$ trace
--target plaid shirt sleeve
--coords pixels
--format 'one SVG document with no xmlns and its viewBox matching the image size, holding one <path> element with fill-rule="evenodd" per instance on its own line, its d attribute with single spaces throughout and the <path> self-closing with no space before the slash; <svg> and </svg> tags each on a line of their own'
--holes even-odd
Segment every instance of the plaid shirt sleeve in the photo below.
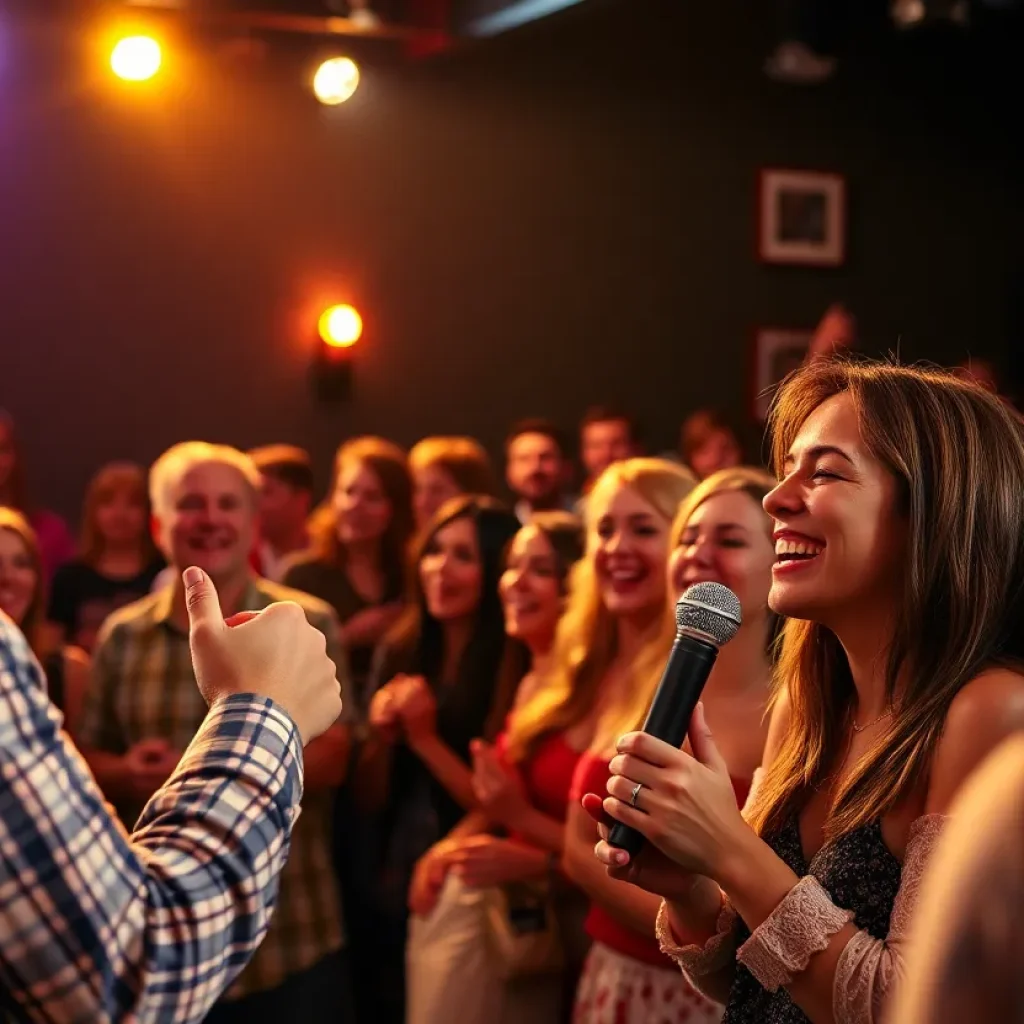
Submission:
<svg viewBox="0 0 1024 1024">
<path fill-rule="evenodd" d="M 214 705 L 170 781 L 151 799 L 130 839 L 116 820 L 82 761 L 60 729 L 61 719 L 46 698 L 40 670 L 20 633 L 0 614 L 0 933 L 0 986 L 23 1020 L 84 1024 L 124 1021 L 184 1024 L 200 1021 L 246 963 L 266 933 L 302 792 L 302 750 L 294 722 L 270 700 L 238 694 Z"/>
</svg>

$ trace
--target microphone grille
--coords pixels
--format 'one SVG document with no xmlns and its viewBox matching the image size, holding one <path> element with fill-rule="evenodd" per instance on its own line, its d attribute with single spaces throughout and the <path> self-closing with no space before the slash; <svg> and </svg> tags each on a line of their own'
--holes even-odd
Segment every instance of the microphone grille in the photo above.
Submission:
<svg viewBox="0 0 1024 1024">
<path fill-rule="evenodd" d="M 714 582 L 704 582 L 690 586 L 679 599 L 676 606 L 676 621 L 678 630 L 696 631 L 707 636 L 719 647 L 727 643 L 734 637 L 742 622 L 740 603 L 735 594 L 724 585 Z"/>
</svg>

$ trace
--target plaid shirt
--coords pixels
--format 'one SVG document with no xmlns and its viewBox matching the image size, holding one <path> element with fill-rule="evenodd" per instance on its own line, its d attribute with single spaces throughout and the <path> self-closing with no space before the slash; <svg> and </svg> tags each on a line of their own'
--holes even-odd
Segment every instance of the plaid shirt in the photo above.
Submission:
<svg viewBox="0 0 1024 1024">
<path fill-rule="evenodd" d="M 93 674 L 76 737 L 83 748 L 121 755 L 140 740 L 166 738 L 177 750 L 186 748 L 203 719 L 206 707 L 195 682 L 187 635 L 172 619 L 174 589 L 167 587 L 115 612 L 104 624 L 93 659 Z M 278 986 L 289 976 L 308 969 L 343 944 L 339 897 L 331 860 L 330 819 L 332 792 L 306 792 L 302 804 L 302 817 L 293 832 L 289 857 L 281 876 L 278 904 L 266 940 L 225 998 L 233 999 Z M 337 666 L 347 707 L 355 707 L 348 698 L 347 665 L 334 616 L 326 603 L 254 576 L 242 600 L 241 609 L 258 610 L 279 600 L 292 600 L 304 607 L 308 620 L 328 637 L 328 653 Z M 138 809 L 124 804 L 118 808 L 125 822 L 133 821 Z"/>
<path fill-rule="evenodd" d="M 0 613 L 0 1002 L 19 1020 L 90 1024 L 120 1021 L 184 1024 L 200 1021 L 259 945 L 267 928 L 302 791 L 302 749 L 292 720 L 269 700 L 236 694 L 213 706 L 170 781 L 149 802 L 131 840 L 108 808 L 87 768 L 61 729 L 62 718 L 47 699 L 43 675 L 20 632 Z"/>
</svg>

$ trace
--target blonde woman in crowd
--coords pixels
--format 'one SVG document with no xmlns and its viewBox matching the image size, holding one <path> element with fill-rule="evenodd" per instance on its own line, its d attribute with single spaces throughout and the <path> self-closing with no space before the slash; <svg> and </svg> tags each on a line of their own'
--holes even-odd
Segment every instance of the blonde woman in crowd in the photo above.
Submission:
<svg viewBox="0 0 1024 1024">
<path fill-rule="evenodd" d="M 716 473 L 699 484 L 682 503 L 671 524 L 663 522 L 657 534 L 666 570 L 657 611 L 658 630 L 647 669 L 617 708 L 608 708 L 589 754 L 576 770 L 575 795 L 603 790 L 618 734 L 643 722 L 674 635 L 674 605 L 681 591 L 698 582 L 716 581 L 729 587 L 741 601 L 744 625 L 718 658 L 704 691 L 708 713 L 721 728 L 737 801 L 744 800 L 764 748 L 774 618 L 766 607 L 774 554 L 770 521 L 759 504 L 774 482 L 761 470 L 741 466 Z M 608 877 L 592 856 L 598 830 L 577 801 L 571 811 L 567 851 L 569 868 L 595 901 L 589 924 L 594 943 L 576 998 L 576 1021 L 587 1024 L 638 1024 L 653 1018 L 674 1022 L 712 1022 L 720 1019 L 721 1009 L 693 989 L 658 948 L 653 931 L 660 901 L 639 889 Z M 611 538 L 615 508 L 605 527 Z"/>
</svg>

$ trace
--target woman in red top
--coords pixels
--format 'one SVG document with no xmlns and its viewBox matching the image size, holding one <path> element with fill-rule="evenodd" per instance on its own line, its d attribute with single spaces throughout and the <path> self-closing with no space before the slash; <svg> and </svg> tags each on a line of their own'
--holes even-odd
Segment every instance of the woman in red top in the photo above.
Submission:
<svg viewBox="0 0 1024 1024">
<path fill-rule="evenodd" d="M 742 805 L 763 751 L 767 725 L 765 712 L 769 693 L 769 645 L 776 625 L 767 605 L 774 554 L 770 520 L 761 507 L 761 500 L 774 485 L 773 478 L 759 470 L 740 467 L 721 471 L 705 479 L 680 506 L 671 530 L 666 522 L 660 534 L 669 587 L 661 589 L 661 612 L 672 609 L 679 594 L 693 583 L 713 581 L 727 585 L 740 599 L 744 624 L 735 638 L 721 652 L 703 694 L 704 707 L 730 767 L 738 802 Z M 594 901 L 586 926 L 594 942 L 576 996 L 575 1024 L 645 1024 L 649 1021 L 695 1024 L 720 1021 L 722 1008 L 696 992 L 659 948 L 653 934 L 660 900 L 629 884 L 611 879 L 592 855 L 598 836 L 596 825 L 579 804 L 584 793 L 604 793 L 616 737 L 641 722 L 658 680 L 657 673 L 636 678 L 631 704 L 620 704 L 619 715 L 606 714 L 590 751 L 577 765 L 566 842 L 566 870 Z M 625 541 L 618 539 L 626 527 L 612 506 L 604 514 L 607 555 L 598 558 L 598 575 L 612 596 Z M 667 655 L 669 643 L 659 637 L 658 669 Z"/>
<path fill-rule="evenodd" d="M 560 851 L 562 824 L 566 817 L 572 773 L 579 755 L 566 746 L 561 734 L 536 735 L 524 745 L 522 731 L 514 725 L 519 712 L 534 702 L 549 672 L 556 629 L 564 608 L 568 574 L 583 551 L 582 523 L 567 512 L 537 512 L 513 539 L 499 587 L 505 617 L 506 635 L 521 644 L 530 665 L 524 674 L 507 664 L 506 672 L 515 694 L 498 692 L 493 703 L 499 708 L 512 706 L 509 718 L 494 747 L 477 738 L 471 748 L 473 759 L 472 787 L 479 806 L 419 860 L 410 892 L 410 906 L 416 914 L 429 914 L 450 868 L 475 886 L 492 885 L 545 873 L 549 850 Z M 518 838 L 499 838 L 491 833 L 496 825 Z"/>
<path fill-rule="evenodd" d="M 456 1011 L 463 1024 L 487 1020 L 500 1011 L 504 1020 L 544 1016 L 537 1006 L 558 1005 L 558 979 L 546 978 L 542 993 L 528 986 L 528 1007 L 521 992 L 514 1004 L 488 960 L 482 896 L 485 889 L 513 882 L 543 879 L 559 858 L 571 780 L 583 744 L 574 748 L 563 733 L 534 728 L 528 736 L 518 726 L 522 711 L 530 711 L 541 693 L 549 670 L 557 625 L 564 609 L 569 572 L 584 552 L 582 522 L 566 512 L 537 512 L 512 540 L 499 588 L 511 653 L 520 652 L 523 658 L 507 657 L 494 702 L 495 709 L 511 708 L 505 728 L 493 746 L 477 738 L 471 745 L 473 768 L 469 782 L 477 807 L 444 838 L 418 860 L 408 900 L 413 913 L 407 950 L 409 1022 L 449 1019 Z M 491 736 L 502 726 L 500 719 L 485 731 Z"/>
</svg>

